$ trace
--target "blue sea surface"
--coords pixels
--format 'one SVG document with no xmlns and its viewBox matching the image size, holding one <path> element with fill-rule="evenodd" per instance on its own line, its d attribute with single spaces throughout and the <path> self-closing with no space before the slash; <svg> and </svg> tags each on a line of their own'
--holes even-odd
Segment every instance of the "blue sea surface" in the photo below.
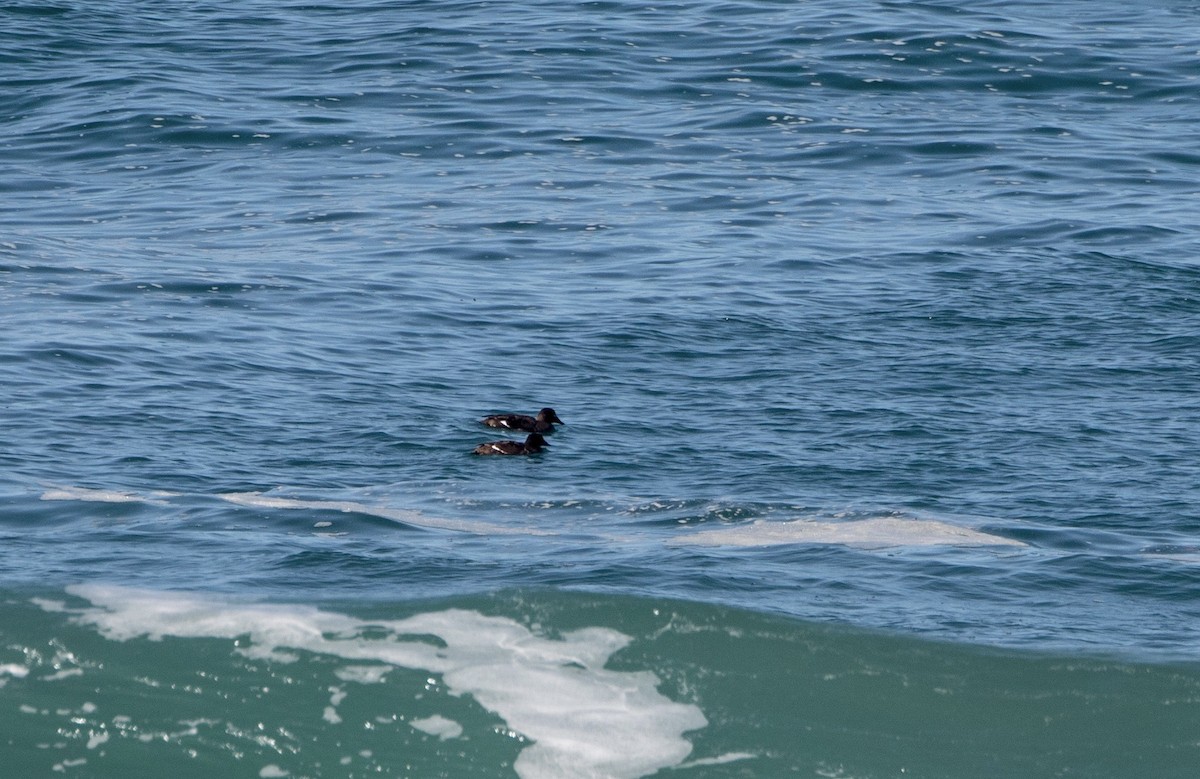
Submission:
<svg viewBox="0 0 1200 779">
<path fill-rule="evenodd" d="M 591 777 L 1196 776 L 1200 739 L 1200 4 L 1009 1 L 384 2 L 101 3 L 19 0 L 0 7 L 0 328 L 0 742 L 15 776 L 234 776 Z M 479 458 L 476 444 L 520 435 L 481 426 L 483 415 L 550 407 L 563 418 L 541 455 Z"/>
</svg>

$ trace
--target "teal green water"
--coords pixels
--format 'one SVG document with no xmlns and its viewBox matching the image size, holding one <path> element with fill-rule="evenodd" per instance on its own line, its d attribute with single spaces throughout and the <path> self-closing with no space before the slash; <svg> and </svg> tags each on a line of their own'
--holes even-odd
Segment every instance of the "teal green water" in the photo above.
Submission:
<svg viewBox="0 0 1200 779">
<path fill-rule="evenodd" d="M 510 776 L 516 763 L 525 777 L 639 776 L 672 765 L 662 775 L 701 776 L 1187 776 L 1199 758 L 1194 728 L 1200 714 L 1200 677 L 1195 668 L 1028 654 L 950 645 L 679 601 L 530 591 L 444 601 L 336 607 L 275 606 L 246 623 L 243 604 L 204 598 L 177 610 L 129 593 L 86 593 L 101 605 L 95 618 L 87 601 L 5 607 L 7 654 L 23 651 L 29 674 L 5 678 L 3 728 L 16 775 L 36 776 L 62 770 L 81 775 L 268 776 Z M 462 627 L 484 642 L 504 638 L 485 652 L 463 649 Z M 542 736 L 541 741 L 517 734 L 501 712 Z M 580 636 L 589 631 L 613 632 L 621 645 L 613 653 L 606 637 Z M 440 674 L 429 672 L 438 655 L 451 658 Z M 422 647 L 415 661 L 399 650 L 407 644 Z M 534 754 L 536 744 L 568 756 Z M 321 624 L 331 614 L 350 624 Z M 525 708 L 549 712 L 548 723 Z M 683 756 L 670 754 L 682 736 Z M 480 614 L 500 623 L 481 627 Z"/>
<path fill-rule="evenodd" d="M 5 85 L 0 94 L 0 762 L 22 775 L 463 776 L 1189 777 L 1195 773 L 1200 632 L 1200 246 L 1196 232 L 1200 161 L 1200 37 L 1195 2 L 681 2 L 245 2 L 232 9 L 181 2 L 86 4 L 24 0 L 0 7 Z M 564 421 L 540 456 L 478 458 L 473 447 L 510 434 L 480 425 L 485 413 L 534 411 L 552 405 Z"/>
</svg>

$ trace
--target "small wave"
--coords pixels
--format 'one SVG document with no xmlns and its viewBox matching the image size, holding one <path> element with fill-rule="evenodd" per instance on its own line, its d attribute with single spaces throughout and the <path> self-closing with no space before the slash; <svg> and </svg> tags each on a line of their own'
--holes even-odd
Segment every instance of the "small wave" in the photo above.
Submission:
<svg viewBox="0 0 1200 779">
<path fill-rule="evenodd" d="M 884 548 L 912 546 L 1027 546 L 1022 542 L 934 520 L 884 517 L 849 521 L 834 522 L 803 519 L 783 522 L 758 520 L 746 525 L 720 529 L 699 531 L 673 539 L 671 545 L 751 547 L 801 543 L 814 544 L 836 544 L 868 548 Z"/>
<path fill-rule="evenodd" d="M 405 525 L 434 529 L 450 530 L 487 535 L 557 535 L 553 532 L 529 528 L 511 528 L 480 522 L 431 517 L 412 509 L 398 509 L 350 501 L 308 500 L 275 497 L 255 492 L 221 494 L 216 497 L 228 502 L 249 507 L 289 510 L 316 510 L 363 514 L 382 518 Z"/>
<path fill-rule="evenodd" d="M 1143 555 L 1149 558 L 1186 565 L 1200 565 L 1200 546 L 1190 545 L 1167 545 L 1148 548 L 1142 551 Z"/>
<path fill-rule="evenodd" d="M 518 528 L 501 526 L 484 522 L 427 516 L 420 511 L 382 506 L 347 500 L 311 500 L 272 496 L 257 492 L 219 493 L 216 498 L 236 505 L 261 509 L 327 511 L 357 514 L 385 519 L 404 526 L 427 529 L 446 530 L 484 535 L 519 535 L 548 536 L 559 535 L 555 532 L 533 528 Z M 69 501 L 140 504 L 162 506 L 169 505 L 170 499 L 181 497 L 179 493 L 158 491 L 145 494 L 119 490 L 76 487 L 56 487 L 46 489 L 39 498 L 44 501 Z M 326 523 L 319 523 L 317 527 L 327 527 Z"/>
<path fill-rule="evenodd" d="M 175 493 L 161 492 L 155 492 L 148 495 L 140 495 L 122 491 L 102 489 L 94 489 L 78 487 L 61 487 L 47 489 L 41 496 L 41 500 L 48 501 L 71 501 L 117 503 L 141 503 L 153 505 L 167 505 L 166 498 L 175 497 Z"/>
<path fill-rule="evenodd" d="M 236 652 L 255 658 L 298 663 L 300 650 L 356 662 L 367 660 L 440 674 L 453 696 L 469 695 L 505 721 L 507 727 L 529 739 L 512 766 L 521 779 L 565 779 L 600 776 L 637 778 L 683 762 L 693 748 L 683 733 L 705 727 L 708 721 L 696 705 L 673 702 L 658 692 L 659 678 L 649 671 L 618 671 L 605 668 L 610 656 L 630 643 L 631 637 L 610 628 L 586 627 L 548 639 L 513 620 L 461 609 L 417 614 L 404 620 L 368 621 L 308 606 L 214 602 L 212 597 L 91 584 L 69 588 L 70 594 L 91 603 L 74 617 L 115 642 L 141 638 L 215 638 L 242 642 Z M 462 733 L 461 725 L 440 715 L 409 722 L 413 727 L 446 740 Z M 336 688 L 324 715 L 329 722 L 340 721 L 336 708 L 345 697 L 344 689 Z"/>
</svg>

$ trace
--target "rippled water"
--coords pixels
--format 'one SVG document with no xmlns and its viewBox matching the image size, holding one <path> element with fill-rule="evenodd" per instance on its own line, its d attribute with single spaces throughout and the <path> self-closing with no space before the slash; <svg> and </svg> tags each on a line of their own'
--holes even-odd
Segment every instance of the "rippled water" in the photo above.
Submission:
<svg viewBox="0 0 1200 779">
<path fill-rule="evenodd" d="M 929 731 L 864 754 L 829 729 L 799 746 L 786 734 L 812 724 L 793 702 L 819 695 L 819 651 L 785 670 L 749 659 L 826 634 L 833 653 L 871 678 L 874 640 L 954 666 L 952 685 L 914 659 L 887 668 L 932 691 L 1001 678 L 954 716 L 966 724 L 1016 695 L 1009 737 L 1029 742 L 1017 723 L 1048 717 L 1037 687 L 1112 704 L 1059 715 L 1115 723 L 1159 776 L 1186 776 L 1195 762 L 1195 694 L 1195 667 L 1200 641 L 1200 443 L 1200 244 L 1196 232 L 1200 162 L 1200 7 L 1193 3 L 854 3 L 243 3 L 233 10 L 185 3 L 18 3 L 5 6 L 0 145 L 0 574 L 7 618 L 0 693 L 23 706 L 0 714 L 25 767 L 119 776 L 124 759 L 232 771 L 219 755 L 252 754 L 259 775 L 335 775 L 349 754 L 388 775 L 569 775 L 519 751 L 554 739 L 521 717 L 560 705 L 553 682 L 516 701 L 474 682 L 391 712 L 420 771 L 358 743 L 322 714 L 329 678 L 304 705 L 255 698 L 254 716 L 275 731 L 341 733 L 337 747 L 266 746 L 205 695 L 200 732 L 139 695 L 145 680 L 187 673 L 155 649 L 179 641 L 197 673 L 229 677 L 246 645 L 266 646 L 245 683 L 272 687 L 284 651 L 320 680 L 329 662 L 402 663 L 351 641 L 330 645 L 265 633 L 238 640 L 244 598 L 336 615 L 359 642 L 377 640 L 361 609 L 375 609 L 391 642 L 421 609 L 446 616 L 432 636 L 444 644 L 484 617 L 513 621 L 536 647 L 582 628 L 595 690 L 624 685 L 612 668 L 653 675 L 645 689 L 685 708 L 679 731 L 578 775 L 643 777 L 667 766 L 701 775 L 893 775 L 907 763 L 926 776 L 1077 773 L 1128 776 L 1117 750 L 1094 763 L 1070 730 L 1047 736 L 1059 763 L 955 729 L 961 760 L 933 750 Z M 483 414 L 547 406 L 566 421 L 535 458 L 475 458 L 471 447 L 504 434 L 477 424 Z M 854 707 L 870 698 L 922 720 L 941 708 L 874 684 L 846 691 L 846 726 L 879 743 L 898 726 Z M 164 611 L 141 632 L 113 633 L 101 617 L 176 598 L 211 598 L 213 614 Z M 661 642 L 700 623 L 737 641 L 737 665 Z M 566 764 L 646 713 L 633 704 L 566 737 Z M 711 680 L 754 677 L 774 677 L 780 698 L 760 705 Z M 56 701 L 57 675 L 78 667 L 83 688 Z M 1061 658 L 1082 653 L 1097 665 L 1085 675 L 1059 673 Z M 479 746 L 491 727 L 517 751 Z M 484 646 L 518 628 L 486 622 Z M 501 672 L 464 660 L 453 668 L 486 678 Z M 631 625 L 622 613 L 683 616 Z M 454 674 L 425 659 L 414 673 Z"/>
</svg>

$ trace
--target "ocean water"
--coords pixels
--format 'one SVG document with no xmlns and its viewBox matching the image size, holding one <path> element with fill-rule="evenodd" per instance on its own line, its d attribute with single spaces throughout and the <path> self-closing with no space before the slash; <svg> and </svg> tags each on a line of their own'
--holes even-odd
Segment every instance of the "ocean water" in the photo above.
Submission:
<svg viewBox="0 0 1200 779">
<path fill-rule="evenodd" d="M 0 390 L 0 743 L 4 776 L 491 777 L 1195 777 L 1200 757 L 1200 8 L 1196 1 L 590 2 L 91 3 L 21 0 L 0 7 Z M 476 458 L 473 446 L 508 434 L 478 424 L 484 414 L 554 407 L 564 421 L 538 456 Z"/>
</svg>

